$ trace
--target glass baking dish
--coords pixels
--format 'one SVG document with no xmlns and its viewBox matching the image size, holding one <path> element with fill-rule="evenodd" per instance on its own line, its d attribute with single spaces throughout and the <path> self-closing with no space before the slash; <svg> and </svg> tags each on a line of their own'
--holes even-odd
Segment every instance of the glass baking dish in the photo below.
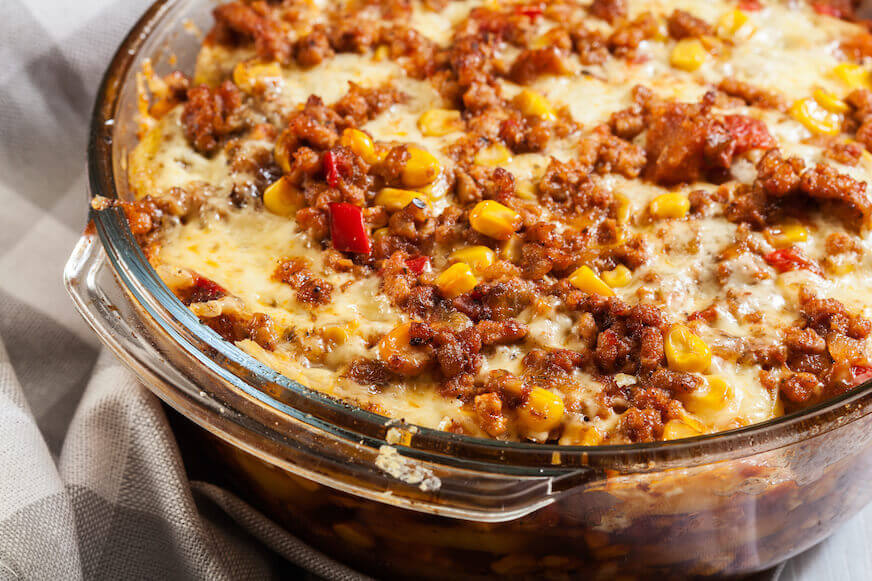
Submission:
<svg viewBox="0 0 872 581">
<path fill-rule="evenodd" d="M 200 428 L 183 431 L 184 443 L 233 475 L 255 505 L 309 543 L 359 569 L 382 577 L 455 578 L 561 578 L 582 574 L 590 578 L 638 577 L 735 576 L 765 569 L 821 541 L 872 498 L 872 387 L 868 383 L 838 398 L 802 412 L 730 432 L 665 443 L 599 447 L 566 447 L 477 439 L 403 424 L 337 401 L 277 374 L 200 324 L 159 279 L 137 246 L 121 210 L 91 211 L 92 223 L 74 250 L 65 270 L 65 283 L 79 311 L 107 345 L 140 376 L 146 386 Z M 175 69 L 192 70 L 202 31 L 210 27 L 210 0 L 162 0 L 153 5 L 130 32 L 107 70 L 94 110 L 88 156 L 91 195 L 127 199 L 126 159 L 135 142 L 137 104 L 136 75 L 147 57 L 160 75 Z"/>
</svg>

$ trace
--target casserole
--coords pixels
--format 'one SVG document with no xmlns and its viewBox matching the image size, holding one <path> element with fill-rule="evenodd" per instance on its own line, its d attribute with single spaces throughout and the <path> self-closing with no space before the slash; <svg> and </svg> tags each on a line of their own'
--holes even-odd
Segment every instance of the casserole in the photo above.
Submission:
<svg viewBox="0 0 872 581">
<path fill-rule="evenodd" d="M 164 286 L 144 258 L 119 210 L 94 212 L 94 230 L 86 234 L 70 261 L 65 278 L 79 308 L 105 341 L 135 369 L 159 396 L 218 438 L 206 445 L 244 481 L 266 512 L 315 545 L 366 570 L 396 575 L 476 577 L 541 575 L 566 576 L 583 571 L 607 578 L 616 575 L 734 575 L 760 570 L 812 545 L 869 500 L 863 484 L 868 474 L 868 387 L 859 389 L 799 413 L 739 430 L 669 443 L 594 448 L 487 441 L 405 425 L 338 402 L 278 375 L 205 329 Z M 128 37 L 109 69 L 95 109 L 89 154 L 92 194 L 112 198 L 127 198 L 126 155 L 135 140 L 136 74 L 147 55 L 160 64 L 159 55 L 178 57 L 172 68 L 186 68 L 200 43 L 183 32 L 194 23 L 206 23 L 208 3 L 168 2 L 155 4 Z"/>
</svg>

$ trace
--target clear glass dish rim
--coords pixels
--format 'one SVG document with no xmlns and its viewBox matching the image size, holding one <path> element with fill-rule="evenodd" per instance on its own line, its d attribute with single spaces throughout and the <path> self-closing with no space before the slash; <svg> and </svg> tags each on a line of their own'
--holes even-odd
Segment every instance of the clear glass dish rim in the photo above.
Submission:
<svg viewBox="0 0 872 581">
<path fill-rule="evenodd" d="M 872 412 L 872 380 L 846 393 L 812 407 L 746 427 L 676 441 L 602 446 L 570 446 L 503 441 L 453 434 L 429 428 L 417 427 L 422 440 L 444 443 L 453 450 L 465 449 L 468 457 L 477 457 L 476 450 L 505 450 L 517 455 L 534 457 L 541 460 L 558 451 L 563 458 L 582 456 L 584 465 L 620 459 L 619 465 L 655 465 L 664 459 L 678 460 L 680 465 L 690 466 L 708 462 L 749 456 L 788 445 L 827 432 L 855 419 L 851 414 Z M 232 344 L 209 332 L 161 281 L 134 240 L 126 220 L 120 211 L 95 211 L 91 208 L 90 215 L 116 274 L 121 269 L 137 274 L 139 281 L 170 317 L 199 339 L 253 376 L 282 386 L 331 410 L 336 416 L 348 419 L 348 426 L 327 424 L 307 414 L 296 414 L 297 410 L 259 390 L 255 397 L 280 413 L 288 413 L 314 428 L 331 431 L 338 437 L 348 438 L 349 426 L 365 425 L 382 427 L 394 421 L 306 387 L 271 370 Z M 88 151 L 89 197 L 118 198 L 114 175 L 113 140 L 114 122 L 121 91 L 141 48 L 171 10 L 184 4 L 185 0 L 158 0 L 147 9 L 122 42 L 106 70 L 97 94 L 90 125 Z M 418 459 L 443 464 L 446 457 L 434 450 L 414 446 L 408 450 Z M 495 473 L 518 474 L 518 467 L 484 460 Z M 362 439 L 376 445 L 388 443 L 368 436 Z M 127 284 L 127 290 L 141 302 L 143 297 Z M 255 387 L 249 384 L 245 392 L 251 395 Z"/>
</svg>

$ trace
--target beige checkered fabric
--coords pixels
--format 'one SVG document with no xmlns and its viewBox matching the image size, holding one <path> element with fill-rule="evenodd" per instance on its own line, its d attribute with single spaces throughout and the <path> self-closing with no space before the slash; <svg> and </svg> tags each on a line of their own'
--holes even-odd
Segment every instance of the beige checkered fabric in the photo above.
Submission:
<svg viewBox="0 0 872 581">
<path fill-rule="evenodd" d="M 86 124 L 100 75 L 123 34 L 145 8 L 148 0 L 0 0 L 0 267 L 0 579 L 258 579 L 300 577 L 310 574 L 333 579 L 359 579 L 357 575 L 305 546 L 231 494 L 208 483 L 188 481 L 161 405 L 111 356 L 104 351 L 74 311 L 60 284 L 63 264 L 84 225 Z M 788 580 L 869 579 L 872 568 L 868 539 L 872 537 L 872 511 L 867 511 L 828 543 L 790 562 L 781 577 Z"/>
</svg>

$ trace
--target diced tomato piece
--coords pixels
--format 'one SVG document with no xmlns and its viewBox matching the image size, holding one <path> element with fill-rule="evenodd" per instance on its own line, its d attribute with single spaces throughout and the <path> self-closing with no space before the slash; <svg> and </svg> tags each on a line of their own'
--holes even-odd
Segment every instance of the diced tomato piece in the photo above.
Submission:
<svg viewBox="0 0 872 581">
<path fill-rule="evenodd" d="M 412 257 L 406 260 L 406 265 L 409 269 L 409 270 L 418 275 L 422 274 L 426 270 L 430 267 L 430 256 L 416 256 L 416 257 Z"/>
<path fill-rule="evenodd" d="M 531 4 L 529 5 L 520 5 L 516 6 L 515 10 L 517 14 L 529 17 L 531 20 L 535 20 L 537 17 L 541 16 L 544 12 L 544 7 L 540 4 Z"/>
<path fill-rule="evenodd" d="M 371 250 L 371 245 L 362 210 L 361 208 L 349 203 L 330 203 L 330 228 L 333 247 L 337 250 L 362 254 L 369 254 Z"/>
<path fill-rule="evenodd" d="M 752 149 L 761 148 L 771 148 L 775 146 L 776 142 L 770 134 L 767 127 L 762 121 L 743 115 L 728 115 L 723 120 L 725 127 L 735 141 L 734 155 L 740 155 Z"/>
<path fill-rule="evenodd" d="M 764 256 L 765 261 L 775 268 L 778 272 L 782 273 L 797 270 L 808 270 L 820 274 L 820 269 L 818 265 L 805 256 L 797 248 L 786 248 L 774 251 Z"/>
<path fill-rule="evenodd" d="M 759 0 L 739 0 L 739 8 L 745 11 L 758 11 L 762 9 L 762 5 L 760 4 Z"/>
<path fill-rule="evenodd" d="M 323 159 L 324 169 L 326 177 L 326 180 L 329 186 L 334 188 L 338 186 L 341 174 L 336 155 L 331 151 L 329 151 L 324 154 Z"/>
<path fill-rule="evenodd" d="M 864 366 L 851 366 L 852 381 L 852 385 L 857 386 L 866 382 L 872 380 L 872 367 Z"/>
</svg>

